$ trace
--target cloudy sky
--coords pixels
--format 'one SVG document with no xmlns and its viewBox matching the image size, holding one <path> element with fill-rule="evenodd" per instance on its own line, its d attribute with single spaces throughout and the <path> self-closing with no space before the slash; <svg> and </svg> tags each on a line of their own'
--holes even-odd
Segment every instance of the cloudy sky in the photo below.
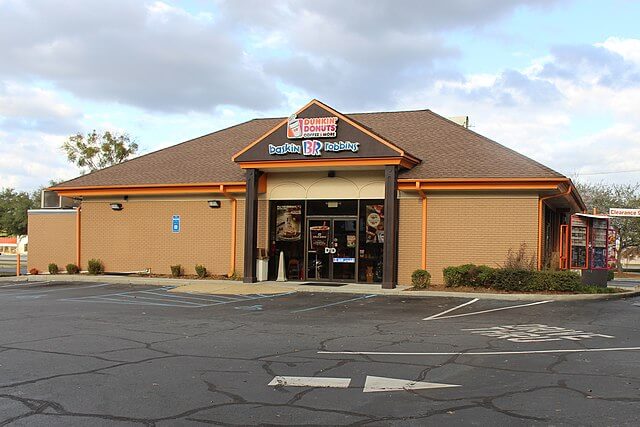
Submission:
<svg viewBox="0 0 640 427">
<path fill-rule="evenodd" d="M 640 15 L 640 2 L 622 1 L 501 0 L 428 2 L 421 0 L 335 1 L 188 1 L 80 0 L 76 1 L 0 0 L 0 186 L 31 190 L 53 179 L 73 178 L 79 171 L 67 163 L 59 147 L 68 135 L 95 129 L 127 132 L 138 140 L 142 154 L 253 118 L 288 115 L 315 97 L 343 112 L 351 112 L 429 108 L 444 116 L 470 115 L 473 130 L 517 150 L 569 176 L 587 181 L 640 182 L 640 37 L 636 20 Z"/>
</svg>

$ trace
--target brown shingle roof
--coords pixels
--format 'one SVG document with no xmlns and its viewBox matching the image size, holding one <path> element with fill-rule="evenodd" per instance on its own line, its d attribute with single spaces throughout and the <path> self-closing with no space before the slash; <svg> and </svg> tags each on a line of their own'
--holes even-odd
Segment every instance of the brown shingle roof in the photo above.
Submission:
<svg viewBox="0 0 640 427">
<path fill-rule="evenodd" d="M 563 177 L 559 173 L 512 150 L 446 119 L 428 110 L 346 114 L 353 119 L 422 160 L 416 167 L 401 174 L 401 178 L 429 179 L 434 178 L 543 178 Z M 230 159 L 233 155 L 281 122 L 284 118 L 264 119 L 256 119 L 135 158 L 118 165 L 113 166 L 61 183 L 57 187 L 199 183 L 218 182 L 244 182 L 244 174 L 241 168 Z"/>
</svg>

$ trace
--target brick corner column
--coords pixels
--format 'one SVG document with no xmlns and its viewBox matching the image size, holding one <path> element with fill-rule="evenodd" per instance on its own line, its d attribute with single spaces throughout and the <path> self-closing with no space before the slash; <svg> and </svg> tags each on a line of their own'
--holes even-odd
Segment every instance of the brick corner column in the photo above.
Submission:
<svg viewBox="0 0 640 427">
<path fill-rule="evenodd" d="M 243 283 L 253 283 L 257 282 L 256 271 L 257 226 L 258 206 L 258 184 L 260 173 L 259 169 L 247 169 L 246 173 L 245 216 L 244 260 L 244 272 Z"/>
<path fill-rule="evenodd" d="M 387 165 L 385 168 L 385 189 L 384 212 L 384 233 L 383 256 L 383 274 L 382 287 L 386 289 L 394 289 L 397 285 L 397 274 L 398 262 L 397 258 L 398 250 L 398 206 L 397 189 L 398 167 L 394 165 Z"/>
</svg>

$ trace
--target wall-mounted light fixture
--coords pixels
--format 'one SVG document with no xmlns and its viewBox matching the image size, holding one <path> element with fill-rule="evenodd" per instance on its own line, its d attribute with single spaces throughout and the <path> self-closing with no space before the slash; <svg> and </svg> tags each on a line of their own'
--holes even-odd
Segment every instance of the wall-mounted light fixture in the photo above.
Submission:
<svg viewBox="0 0 640 427">
<path fill-rule="evenodd" d="M 120 203 L 110 203 L 110 205 L 111 209 L 115 211 L 119 211 L 123 209 L 123 205 Z"/>
<path fill-rule="evenodd" d="M 208 203 L 209 207 L 212 208 L 220 208 L 221 204 L 220 200 L 209 200 Z"/>
</svg>

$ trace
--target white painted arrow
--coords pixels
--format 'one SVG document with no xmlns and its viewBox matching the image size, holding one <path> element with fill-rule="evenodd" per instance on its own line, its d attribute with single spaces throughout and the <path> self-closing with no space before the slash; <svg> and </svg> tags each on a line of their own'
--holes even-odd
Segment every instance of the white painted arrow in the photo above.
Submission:
<svg viewBox="0 0 640 427">
<path fill-rule="evenodd" d="M 272 386 L 279 386 L 302 387 L 312 387 L 335 388 L 347 388 L 352 380 L 348 378 L 311 377 L 275 376 L 272 381 L 267 385 Z"/>
<path fill-rule="evenodd" d="M 461 387 L 459 385 L 424 382 L 373 376 L 368 376 L 367 375 L 363 392 L 376 392 L 391 391 L 410 390 L 429 389 L 442 388 Z"/>
</svg>

